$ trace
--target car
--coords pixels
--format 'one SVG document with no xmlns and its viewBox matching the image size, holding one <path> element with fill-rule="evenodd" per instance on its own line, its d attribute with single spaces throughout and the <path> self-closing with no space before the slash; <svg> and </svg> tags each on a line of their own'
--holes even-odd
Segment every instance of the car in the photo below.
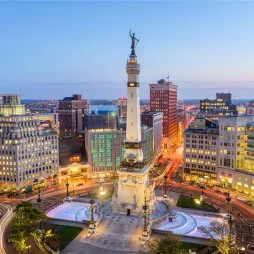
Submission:
<svg viewBox="0 0 254 254">
<path fill-rule="evenodd" d="M 97 183 L 102 183 L 106 180 L 103 179 L 98 179 Z"/>
<path fill-rule="evenodd" d="M 243 202 L 247 201 L 245 199 L 241 197 L 237 197 L 237 199 Z"/>
<path fill-rule="evenodd" d="M 205 189 L 207 188 L 203 185 L 200 185 L 199 188 L 201 189 Z"/>
<path fill-rule="evenodd" d="M 80 183 L 75 186 L 83 186 L 83 183 Z"/>
<path fill-rule="evenodd" d="M 251 206 L 253 205 L 253 202 L 251 200 L 247 200 L 243 202 Z"/>
<path fill-rule="evenodd" d="M 183 182 L 184 185 L 189 185 L 188 182 Z"/>
<path fill-rule="evenodd" d="M 172 178 L 175 178 L 176 176 L 176 174 L 174 174 L 173 173 Z"/>
<path fill-rule="evenodd" d="M 224 192 L 222 193 L 224 196 L 228 196 L 228 192 Z"/>
<path fill-rule="evenodd" d="M 222 194 L 222 191 L 218 190 L 215 190 L 216 193 L 221 194 Z"/>
</svg>

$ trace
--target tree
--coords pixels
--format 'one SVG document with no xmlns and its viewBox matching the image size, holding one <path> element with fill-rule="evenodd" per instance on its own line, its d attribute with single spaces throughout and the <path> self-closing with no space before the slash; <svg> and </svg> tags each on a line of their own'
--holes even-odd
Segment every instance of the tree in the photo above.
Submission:
<svg viewBox="0 0 254 254">
<path fill-rule="evenodd" d="M 174 254 L 181 254 L 183 253 L 181 249 L 180 244 L 179 237 L 172 235 L 171 236 L 170 234 L 163 238 L 157 239 L 156 239 L 148 243 L 148 247 L 151 253 L 154 254 L 169 254 L 167 253 Z"/>
<path fill-rule="evenodd" d="M 223 254 L 229 254 L 230 247 L 231 247 L 234 241 L 234 236 L 230 231 L 230 229 L 226 223 L 217 221 L 212 221 L 209 226 L 202 226 L 198 229 L 203 233 L 204 236 L 208 238 L 208 244 L 215 247 Z"/>
<path fill-rule="evenodd" d="M 34 208 L 32 204 L 28 202 L 20 202 L 16 207 L 16 214 L 12 220 L 12 227 L 11 232 L 9 238 L 10 241 L 14 243 L 16 249 L 22 252 L 25 247 L 26 249 L 26 243 L 27 239 L 30 235 L 35 236 L 40 232 L 41 235 L 44 231 L 43 230 L 38 230 L 38 227 L 41 222 L 47 220 L 47 217 L 45 213 L 38 209 Z M 46 231 L 46 232 L 43 239 L 47 239 L 51 237 L 52 237 L 52 235 L 51 231 Z M 40 244 L 42 238 L 38 238 Z M 41 225 L 40 228 L 41 229 Z"/>
<path fill-rule="evenodd" d="M 25 236 L 25 232 L 16 232 L 18 233 L 14 233 L 10 235 L 9 239 L 14 245 L 16 249 L 22 253 L 25 253 L 26 250 L 28 245 L 27 244 L 27 236 Z"/>
</svg>

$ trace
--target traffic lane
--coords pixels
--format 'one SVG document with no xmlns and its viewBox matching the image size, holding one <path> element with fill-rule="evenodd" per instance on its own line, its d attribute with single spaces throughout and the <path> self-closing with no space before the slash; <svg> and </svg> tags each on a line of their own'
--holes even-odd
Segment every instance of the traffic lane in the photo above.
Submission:
<svg viewBox="0 0 254 254">
<path fill-rule="evenodd" d="M 170 183 L 174 184 L 177 186 L 184 186 L 184 189 L 182 189 L 186 192 L 187 190 L 190 194 L 190 191 L 194 191 L 195 192 L 199 195 L 203 192 L 206 196 L 212 199 L 212 200 L 219 201 L 223 204 L 227 206 L 226 197 L 227 196 L 222 195 L 210 190 L 204 189 L 200 189 L 199 187 L 187 185 L 184 185 L 180 183 L 175 182 L 171 180 L 170 179 Z M 232 199 L 229 206 L 233 204 L 231 203 L 234 202 L 234 207 L 242 214 L 246 215 L 248 218 L 253 219 L 254 219 L 254 209 L 250 207 L 244 203 L 234 198 L 232 198 Z M 231 207 L 227 207 L 228 210 Z"/>
</svg>

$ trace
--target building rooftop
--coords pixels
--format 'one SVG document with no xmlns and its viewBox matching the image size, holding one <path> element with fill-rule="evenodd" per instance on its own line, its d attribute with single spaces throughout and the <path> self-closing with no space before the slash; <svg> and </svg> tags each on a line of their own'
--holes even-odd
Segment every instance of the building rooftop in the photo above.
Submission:
<svg viewBox="0 0 254 254">
<path fill-rule="evenodd" d="M 114 105 L 90 105 L 90 113 L 93 112 L 96 114 L 104 114 L 108 112 L 118 112 L 118 107 Z"/>
</svg>

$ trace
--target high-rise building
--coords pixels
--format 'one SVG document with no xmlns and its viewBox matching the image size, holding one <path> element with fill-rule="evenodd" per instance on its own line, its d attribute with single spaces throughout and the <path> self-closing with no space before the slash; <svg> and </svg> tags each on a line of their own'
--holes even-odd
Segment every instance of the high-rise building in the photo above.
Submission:
<svg viewBox="0 0 254 254">
<path fill-rule="evenodd" d="M 85 129 L 85 146 L 87 161 L 91 168 L 91 177 L 97 178 L 101 178 L 105 177 L 110 176 L 116 172 L 120 167 L 121 162 L 124 158 L 125 150 L 126 150 L 123 145 L 126 140 L 126 130 L 114 129 Z M 152 161 L 154 156 L 153 143 L 153 127 L 142 126 L 141 129 L 142 151 L 144 155 L 144 159 L 148 162 Z"/>
<path fill-rule="evenodd" d="M 219 161 L 217 171 L 217 175 L 218 181 L 227 187 L 231 187 L 237 190 L 250 194 L 254 196 L 254 170 L 253 166 L 254 152 L 252 151 L 254 146 L 253 141 L 253 116 L 239 116 L 233 117 L 226 117 L 220 118 L 219 125 L 220 134 L 219 143 Z"/>
<path fill-rule="evenodd" d="M 59 162 L 58 161 L 58 137 L 56 133 L 51 131 L 45 132 L 42 131 L 38 117 L 29 115 L 25 115 L 21 116 L 8 116 L 0 118 L 0 143 L 1 147 L 0 162 L 0 180 L 4 191 L 15 189 L 24 191 L 24 190 L 28 191 L 39 186 L 44 187 L 57 183 Z"/>
<path fill-rule="evenodd" d="M 118 119 L 119 121 L 118 112 L 118 107 L 110 105 L 111 106 L 102 106 L 92 107 L 91 109 L 91 113 L 89 113 L 85 114 L 85 129 L 91 130 L 94 129 L 101 129 L 101 130 L 105 129 L 109 129 L 109 130 L 118 128 Z"/>
<path fill-rule="evenodd" d="M 177 108 L 177 86 L 171 82 L 167 82 L 163 79 L 158 81 L 158 84 L 150 84 L 150 110 L 156 112 L 163 112 L 163 139 L 164 137 L 163 145 L 163 149 L 165 152 L 170 151 L 173 145 L 177 143 L 178 135 L 178 131 Z"/>
<path fill-rule="evenodd" d="M 228 106 L 232 104 L 231 95 L 231 93 L 216 93 L 216 100 L 218 101 L 222 101 L 224 102 L 226 106 Z"/>
<path fill-rule="evenodd" d="M 251 101 L 247 104 L 246 109 L 246 113 L 247 115 L 251 115 L 254 116 L 254 101 Z"/>
<path fill-rule="evenodd" d="M 218 146 L 219 132 L 219 128 L 218 124 L 204 117 L 198 116 L 189 126 L 189 128 L 185 130 L 184 135 L 184 171 L 188 180 L 193 180 L 197 181 L 201 183 L 207 183 L 212 184 L 216 179 L 216 168 L 218 164 Z"/>
<path fill-rule="evenodd" d="M 123 118 L 126 118 L 127 114 L 127 98 L 123 96 L 121 96 L 117 101 L 117 105 L 119 109 L 119 116 Z"/>
<path fill-rule="evenodd" d="M 6 116 L 13 115 L 21 115 L 25 114 L 25 105 L 21 104 L 20 100 L 20 96 L 17 94 L 0 94 L 0 115 Z"/>
<path fill-rule="evenodd" d="M 216 93 L 216 98 L 217 99 L 213 100 L 208 99 L 200 100 L 200 111 L 201 113 L 205 113 L 207 118 L 214 120 L 216 120 L 220 117 L 224 116 L 237 115 L 238 113 L 236 105 L 231 104 L 231 94 L 229 93 Z"/>
<path fill-rule="evenodd" d="M 163 113 L 161 112 L 155 112 L 147 111 L 141 113 L 141 122 L 142 124 L 153 128 L 153 146 L 154 156 L 157 156 L 161 154 L 162 150 L 163 132 L 162 124 L 163 120 Z"/>
<path fill-rule="evenodd" d="M 60 131 L 60 136 L 64 137 L 68 136 L 77 137 L 78 133 L 84 130 L 84 123 L 85 113 L 89 113 L 89 108 L 90 102 L 87 100 L 82 99 L 82 96 L 77 94 L 70 97 L 65 97 L 64 99 L 59 101 L 59 107 L 58 111 L 59 115 Z"/>
</svg>

